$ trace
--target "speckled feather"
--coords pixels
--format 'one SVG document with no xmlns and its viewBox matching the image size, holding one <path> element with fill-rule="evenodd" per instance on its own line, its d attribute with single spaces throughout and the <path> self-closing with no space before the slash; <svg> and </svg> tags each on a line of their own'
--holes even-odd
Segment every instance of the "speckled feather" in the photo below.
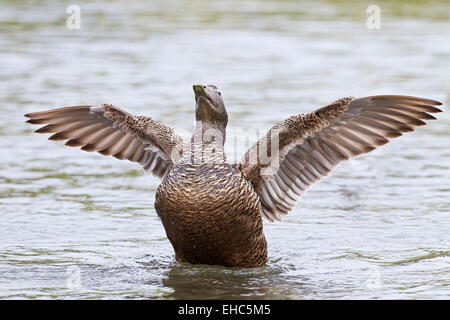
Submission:
<svg viewBox="0 0 450 320">
<path fill-rule="evenodd" d="M 33 124 L 48 124 L 35 132 L 40 133 L 54 133 L 48 140 L 67 140 L 66 145 L 80 148 L 85 151 L 96 151 L 104 155 L 111 155 L 119 159 L 125 159 L 141 164 L 144 170 L 150 172 L 159 177 L 164 177 L 168 172 L 174 163 L 180 159 L 186 144 L 181 137 L 175 134 L 173 129 L 154 121 L 149 117 L 140 116 L 136 117 L 110 104 L 103 104 L 99 106 L 82 106 L 66 107 L 27 114 L 26 117 L 31 118 L 27 122 Z"/>
<path fill-rule="evenodd" d="M 235 165 L 243 174 L 244 178 L 252 183 L 261 200 L 261 214 L 269 221 L 280 220 L 280 216 L 287 214 L 297 205 L 303 193 L 307 191 L 311 185 L 328 175 L 330 171 L 343 161 L 360 154 L 372 151 L 378 146 L 388 143 L 390 138 L 401 136 L 405 132 L 413 131 L 413 126 L 425 125 L 424 120 L 431 120 L 436 119 L 428 113 L 442 112 L 436 106 L 442 103 L 432 100 L 416 97 L 387 95 L 388 96 L 374 96 L 356 99 L 350 97 L 340 99 L 311 113 L 296 115 L 276 125 L 246 153 L 242 162 Z M 271 135 L 274 131 L 278 131 L 279 143 L 278 154 L 279 160 L 274 169 L 275 173 L 269 176 L 262 175 L 262 169 L 268 165 L 257 161 L 251 161 L 251 155 L 259 152 L 265 141 L 269 141 L 268 145 L 270 150 Z"/>
<path fill-rule="evenodd" d="M 184 164 L 176 165 L 162 182 L 157 191 L 156 196 L 155 207 L 166 231 L 167 236 L 173 245 L 178 261 L 239 267 L 252 267 L 263 266 L 267 261 L 267 252 L 260 209 L 259 197 L 248 183 L 242 177 L 241 173 L 229 164 L 223 163 L 212 164 L 205 163 L 201 164 Z"/>
</svg>

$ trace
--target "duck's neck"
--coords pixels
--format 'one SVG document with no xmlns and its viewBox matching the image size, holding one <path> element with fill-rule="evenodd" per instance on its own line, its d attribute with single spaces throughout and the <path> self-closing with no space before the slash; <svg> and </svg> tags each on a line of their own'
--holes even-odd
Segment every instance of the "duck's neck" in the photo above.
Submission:
<svg viewBox="0 0 450 320">
<path fill-rule="evenodd" d="M 221 125 L 211 124 L 205 122 L 197 121 L 191 140 L 190 148 L 183 160 L 198 164 L 201 163 L 222 163 L 226 162 L 226 158 L 224 150 L 224 146 L 226 135 L 226 127 Z"/>
</svg>

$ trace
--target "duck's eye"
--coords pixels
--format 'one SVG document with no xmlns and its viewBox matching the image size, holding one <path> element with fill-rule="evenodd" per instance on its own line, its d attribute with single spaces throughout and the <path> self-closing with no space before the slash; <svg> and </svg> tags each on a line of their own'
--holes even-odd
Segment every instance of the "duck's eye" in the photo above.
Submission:
<svg viewBox="0 0 450 320">
<path fill-rule="evenodd" d="M 221 92 L 218 92 L 218 95 L 221 96 Z"/>
</svg>

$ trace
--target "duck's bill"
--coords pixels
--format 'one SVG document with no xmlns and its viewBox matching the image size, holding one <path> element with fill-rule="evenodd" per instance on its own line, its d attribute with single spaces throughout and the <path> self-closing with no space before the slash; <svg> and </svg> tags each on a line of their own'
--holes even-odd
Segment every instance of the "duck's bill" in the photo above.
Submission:
<svg viewBox="0 0 450 320">
<path fill-rule="evenodd" d="M 209 98 L 206 92 L 205 91 L 205 87 L 202 85 L 193 85 L 193 89 L 195 94 L 195 100 L 197 101 L 200 96 L 204 97 L 205 99 L 209 100 Z"/>
</svg>

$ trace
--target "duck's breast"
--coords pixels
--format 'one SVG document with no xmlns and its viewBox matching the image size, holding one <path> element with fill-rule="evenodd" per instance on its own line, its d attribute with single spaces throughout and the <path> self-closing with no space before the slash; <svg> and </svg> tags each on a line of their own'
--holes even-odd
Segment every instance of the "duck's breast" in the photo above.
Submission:
<svg viewBox="0 0 450 320">
<path fill-rule="evenodd" d="M 193 263 L 209 263 L 226 265 L 244 263 L 240 260 L 248 260 L 249 251 L 262 250 L 265 258 L 265 240 L 262 231 L 262 221 L 259 209 L 260 205 L 259 197 L 248 183 L 235 168 L 228 164 L 202 164 L 176 165 L 162 182 L 156 193 L 155 207 L 163 223 L 167 235 L 175 250 L 177 259 Z"/>
</svg>

